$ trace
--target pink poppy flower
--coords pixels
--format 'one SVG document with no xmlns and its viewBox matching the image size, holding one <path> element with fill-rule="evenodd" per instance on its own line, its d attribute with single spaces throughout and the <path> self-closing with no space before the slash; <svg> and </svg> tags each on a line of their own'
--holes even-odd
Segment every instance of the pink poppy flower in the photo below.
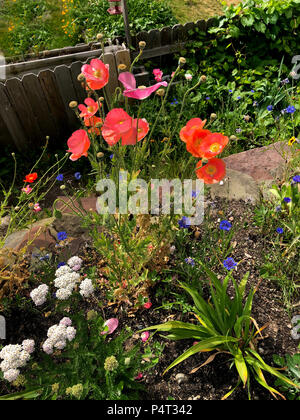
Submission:
<svg viewBox="0 0 300 420">
<path fill-rule="evenodd" d="M 22 192 L 26 193 L 27 195 L 31 193 L 32 189 L 30 186 L 30 185 L 25 186 L 27 187 L 22 188 Z"/>
<path fill-rule="evenodd" d="M 145 302 L 144 307 L 146 309 L 150 309 L 152 307 L 152 303 L 150 301 L 146 303 Z"/>
<path fill-rule="evenodd" d="M 88 98 L 83 102 L 87 105 L 80 104 L 78 107 L 81 112 L 80 117 L 85 118 L 90 118 L 94 116 L 97 112 L 99 108 L 99 107 L 98 103 L 91 98 Z"/>
<path fill-rule="evenodd" d="M 119 75 L 119 81 L 124 85 L 125 89 L 123 93 L 124 96 L 136 99 L 142 100 L 148 97 L 154 92 L 161 86 L 167 87 L 167 82 L 160 82 L 152 86 L 148 87 L 141 87 L 137 88 L 136 86 L 136 82 L 135 78 L 133 74 L 129 72 L 124 72 Z"/>
<path fill-rule="evenodd" d="M 103 331 L 102 330 L 101 335 L 112 334 L 117 328 L 119 324 L 119 322 L 117 318 L 111 318 L 105 322 L 104 327 L 108 327 L 108 331 Z"/>
<path fill-rule="evenodd" d="M 115 132 L 116 133 L 121 135 L 129 131 L 132 127 L 132 117 L 131 117 L 121 108 L 115 108 L 108 113 L 105 120 L 104 125 L 105 129 L 109 128 Z"/>
<path fill-rule="evenodd" d="M 73 161 L 77 160 L 83 156 L 87 157 L 88 153 L 87 154 L 89 147 L 90 149 L 90 141 L 88 135 L 85 130 L 81 129 L 76 131 L 75 131 L 69 139 L 67 143 L 69 148 L 69 149 L 66 151 L 71 153 L 70 159 Z"/>
<path fill-rule="evenodd" d="M 147 330 L 145 333 L 144 331 L 141 335 L 141 338 L 142 342 L 147 342 L 150 336 L 150 334 Z"/>
<path fill-rule="evenodd" d="M 163 72 L 159 69 L 155 69 L 154 68 L 153 73 L 155 77 L 155 79 L 157 82 L 161 82 L 162 80 Z"/>
<path fill-rule="evenodd" d="M 109 79 L 109 65 L 104 64 L 101 60 L 97 59 L 92 59 L 90 64 L 86 64 L 82 66 L 81 71 L 85 77 L 87 82 L 88 87 L 93 90 L 97 90 L 101 89 L 108 83 Z"/>
<path fill-rule="evenodd" d="M 141 141 L 148 133 L 149 129 L 149 125 L 147 121 L 144 119 L 138 119 L 140 120 L 135 119 L 132 124 L 132 128 L 126 133 L 122 135 L 122 145 L 134 145 L 138 142 L 136 141 Z"/>
<path fill-rule="evenodd" d="M 34 213 L 35 211 L 36 213 L 41 211 L 42 210 L 39 204 L 40 203 L 35 203 L 37 204 L 34 204 L 33 209 Z"/>
</svg>

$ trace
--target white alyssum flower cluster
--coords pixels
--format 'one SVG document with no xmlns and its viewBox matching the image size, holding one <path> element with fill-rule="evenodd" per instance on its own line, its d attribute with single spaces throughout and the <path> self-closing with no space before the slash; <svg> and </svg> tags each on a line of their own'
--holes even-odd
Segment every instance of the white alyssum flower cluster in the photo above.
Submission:
<svg viewBox="0 0 300 420">
<path fill-rule="evenodd" d="M 80 285 L 80 293 L 83 297 L 88 298 L 93 294 L 95 289 L 94 288 L 93 283 L 92 285 L 92 280 L 88 278 L 86 278 Z"/>
<path fill-rule="evenodd" d="M 24 340 L 22 345 L 8 345 L 3 348 L 0 353 L 0 359 L 4 359 L 0 365 L 0 368 L 3 373 L 4 379 L 10 382 L 14 382 L 20 374 L 19 368 L 24 367 L 29 360 L 31 355 L 34 351 L 35 347 L 35 343 L 34 340 Z"/>
<path fill-rule="evenodd" d="M 47 298 L 46 297 L 48 293 L 49 289 L 49 288 L 46 284 L 42 284 L 37 288 L 31 291 L 30 296 L 35 304 L 36 306 L 40 306 L 44 304 L 45 303 Z"/>
<path fill-rule="evenodd" d="M 56 324 L 49 328 L 47 335 L 48 339 L 44 342 L 43 347 L 44 352 L 50 355 L 54 352 L 54 349 L 63 350 L 66 346 L 68 340 L 69 342 L 73 341 L 76 335 L 76 329 L 72 326 L 72 322 L 70 318 L 63 318 L 58 325 Z"/>
<path fill-rule="evenodd" d="M 57 289 L 56 295 L 57 299 L 61 300 L 65 300 L 69 298 L 73 292 L 76 286 L 76 285 L 80 280 L 80 274 L 75 272 L 67 265 L 61 267 L 55 272 L 56 277 L 54 281 L 54 284 Z"/>
<path fill-rule="evenodd" d="M 74 271 L 79 271 L 81 268 L 83 262 L 82 259 L 77 256 L 73 256 L 75 257 L 70 258 L 67 263 L 70 268 Z"/>
</svg>

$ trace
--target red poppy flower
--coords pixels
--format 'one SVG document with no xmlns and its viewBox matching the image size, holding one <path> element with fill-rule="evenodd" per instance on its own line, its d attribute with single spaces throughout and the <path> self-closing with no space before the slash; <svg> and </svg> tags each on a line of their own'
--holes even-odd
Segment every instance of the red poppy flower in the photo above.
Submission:
<svg viewBox="0 0 300 420">
<path fill-rule="evenodd" d="M 68 141 L 68 148 L 69 146 L 68 152 L 72 153 L 70 159 L 73 161 L 78 160 L 80 157 L 85 156 L 87 157 L 88 153 L 87 154 L 89 147 L 90 149 L 90 141 L 88 135 L 85 130 L 81 129 L 74 132 Z"/>
<path fill-rule="evenodd" d="M 229 141 L 228 137 L 223 135 L 219 133 L 213 133 L 203 138 L 200 133 L 200 139 L 202 140 L 198 144 L 198 137 L 196 138 L 197 133 L 196 131 L 193 137 L 194 140 L 191 146 L 196 153 L 200 157 L 209 159 L 214 157 L 221 153 Z M 190 139 L 187 143 L 187 148 L 190 147 Z"/>
<path fill-rule="evenodd" d="M 209 130 L 203 129 L 199 127 L 198 127 L 193 130 L 192 136 L 187 137 L 186 145 L 187 151 L 193 155 L 193 156 L 201 158 L 202 156 L 201 144 L 206 138 L 212 134 Z"/>
<path fill-rule="evenodd" d="M 196 174 L 198 178 L 203 180 L 205 184 L 214 184 L 219 182 L 225 177 L 226 173 L 226 167 L 225 163 L 222 159 L 214 158 L 213 158 L 208 160 L 207 165 L 206 163 L 203 167 L 202 165 L 202 161 L 198 162 L 196 169 Z"/>
<path fill-rule="evenodd" d="M 109 79 L 109 66 L 105 64 L 99 59 L 92 59 L 90 63 L 83 65 L 81 71 L 84 75 L 86 79 L 88 87 L 93 90 L 97 90 L 101 89 L 108 83 Z"/>
<path fill-rule="evenodd" d="M 85 126 L 90 127 L 91 127 L 88 131 L 89 133 L 93 133 L 97 135 L 100 135 L 101 132 L 99 127 L 95 125 L 100 124 L 104 123 L 100 117 L 92 116 L 94 117 L 86 118 L 84 120 Z"/>
<path fill-rule="evenodd" d="M 26 174 L 24 181 L 24 182 L 33 183 L 38 177 L 37 173 L 32 173 L 27 175 Z"/>
<path fill-rule="evenodd" d="M 180 133 L 180 137 L 183 142 L 187 142 L 187 141 L 193 134 L 195 129 L 200 128 L 198 129 L 202 129 L 204 126 L 207 120 L 202 121 L 200 118 L 193 118 L 188 122 L 186 126 L 181 129 Z"/>
<path fill-rule="evenodd" d="M 87 98 L 84 102 L 87 105 L 80 104 L 78 107 L 81 112 L 80 117 L 85 118 L 89 118 L 94 116 L 97 112 L 99 108 L 99 104 L 91 98 Z"/>
</svg>

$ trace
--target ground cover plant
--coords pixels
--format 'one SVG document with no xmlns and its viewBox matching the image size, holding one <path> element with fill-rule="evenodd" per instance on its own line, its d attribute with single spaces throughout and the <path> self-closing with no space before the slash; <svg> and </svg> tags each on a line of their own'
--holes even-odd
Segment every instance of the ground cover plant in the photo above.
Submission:
<svg viewBox="0 0 300 420">
<path fill-rule="evenodd" d="M 285 69 L 283 62 L 263 79 L 255 66 L 248 89 L 242 83 L 197 70 L 187 58 L 180 56 L 166 78 L 163 69 L 152 67 L 153 79 L 150 86 L 137 86 L 132 70 L 143 58 L 145 42 L 140 41 L 138 56 L 129 68 L 123 65 L 118 67 L 120 84 L 112 98 L 104 91 L 111 75 L 108 67 L 100 58 L 83 65 L 78 78 L 87 97 L 82 104 L 72 100 L 69 105 L 78 119 L 78 127 L 64 143 L 52 164 L 45 163 L 46 146 L 37 162 L 26 167 L 13 164 L 12 181 L 2 183 L 0 271 L 0 400 L 195 400 L 218 399 L 248 400 L 299 399 L 299 245 L 300 241 L 299 224 L 300 181 L 299 166 L 299 91 L 295 68 Z M 262 187 L 262 198 L 255 200 L 237 200 L 215 192 L 226 189 L 232 175 L 226 156 L 275 142 L 282 156 L 282 165 L 271 181 Z M 29 227 L 33 236 L 10 249 L 6 248 L 21 230 Z M 43 233 L 45 246 L 34 246 L 41 237 L 39 227 L 46 217 L 49 223 Z M 244 176 L 242 167 L 238 177 Z"/>
</svg>

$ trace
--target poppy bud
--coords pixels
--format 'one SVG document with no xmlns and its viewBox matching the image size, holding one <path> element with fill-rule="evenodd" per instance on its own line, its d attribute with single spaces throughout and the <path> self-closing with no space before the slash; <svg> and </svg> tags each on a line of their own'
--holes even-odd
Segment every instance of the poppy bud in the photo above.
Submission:
<svg viewBox="0 0 300 420">
<path fill-rule="evenodd" d="M 77 108 L 78 104 L 76 101 L 72 101 L 69 103 L 69 107 L 72 109 L 73 109 Z"/>
<path fill-rule="evenodd" d="M 142 51 L 146 46 L 146 42 L 144 41 L 140 41 L 139 43 L 139 47 Z"/>
</svg>

